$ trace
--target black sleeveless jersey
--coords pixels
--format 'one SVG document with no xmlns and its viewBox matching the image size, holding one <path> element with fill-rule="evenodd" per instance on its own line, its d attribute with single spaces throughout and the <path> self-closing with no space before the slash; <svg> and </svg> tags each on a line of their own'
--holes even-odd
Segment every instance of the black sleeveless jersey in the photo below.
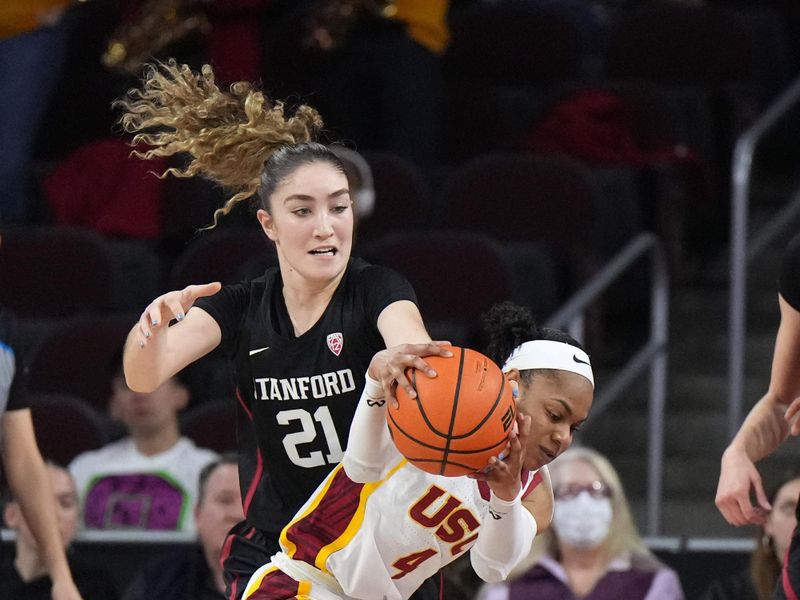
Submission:
<svg viewBox="0 0 800 600">
<path fill-rule="evenodd" d="M 800 233 L 790 241 L 785 250 L 782 259 L 779 286 L 780 293 L 787 302 L 796 310 L 800 311 Z"/>
<path fill-rule="evenodd" d="M 371 265 L 360 259 L 351 259 L 344 276 L 320 319 L 303 335 L 295 338 L 283 299 L 281 275 L 277 267 L 268 269 L 265 275 L 250 282 L 227 286 L 213 296 L 199 299 L 195 304 L 209 313 L 221 327 L 221 345 L 235 376 L 237 403 L 237 437 L 239 449 L 239 470 L 245 515 L 249 523 L 267 533 L 277 535 L 335 464 L 341 460 L 355 409 L 364 383 L 366 370 L 373 355 L 385 347 L 377 326 L 378 316 L 387 305 L 400 300 L 417 301 L 412 287 L 401 275 L 387 268 Z"/>
</svg>

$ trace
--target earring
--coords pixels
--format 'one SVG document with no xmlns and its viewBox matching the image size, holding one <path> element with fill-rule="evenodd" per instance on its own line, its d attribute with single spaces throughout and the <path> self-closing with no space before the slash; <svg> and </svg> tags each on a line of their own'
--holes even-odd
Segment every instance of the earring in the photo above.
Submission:
<svg viewBox="0 0 800 600">
<path fill-rule="evenodd" d="M 762 546 L 766 548 L 770 548 L 772 544 L 772 539 L 769 535 L 765 534 L 763 534 L 761 538 L 761 542 Z"/>
</svg>

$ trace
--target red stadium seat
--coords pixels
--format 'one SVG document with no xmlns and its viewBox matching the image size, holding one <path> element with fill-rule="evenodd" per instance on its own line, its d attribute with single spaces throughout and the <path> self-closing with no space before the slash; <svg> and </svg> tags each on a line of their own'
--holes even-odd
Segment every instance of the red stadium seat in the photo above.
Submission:
<svg viewBox="0 0 800 600">
<path fill-rule="evenodd" d="M 467 162 L 451 174 L 445 184 L 439 205 L 444 213 L 440 220 L 443 227 L 473 231 L 506 243 L 540 243 L 553 249 L 553 256 L 559 259 L 558 269 L 567 272 L 568 286 L 573 287 L 593 272 L 597 265 L 595 218 L 597 191 L 594 183 L 586 168 L 576 161 L 563 157 L 548 157 L 514 154 L 493 154 L 479 157 Z"/>
<path fill-rule="evenodd" d="M 60 325 L 46 337 L 32 358 L 29 374 L 29 388 L 36 393 L 63 393 L 78 396 L 104 415 L 111 392 L 110 382 L 115 366 L 113 362 L 118 359 L 128 333 L 139 315 L 121 316 L 97 316 L 75 319 Z"/>
<path fill-rule="evenodd" d="M 214 450 L 219 453 L 236 450 L 235 406 L 232 400 L 212 400 L 200 404 L 188 410 L 181 418 L 181 427 L 183 434 L 194 441 L 196 445 Z"/>
<path fill-rule="evenodd" d="M 67 466 L 77 455 L 83 452 L 99 448 L 109 441 L 110 428 L 107 420 L 82 399 L 66 394 L 34 394 L 30 399 L 31 412 L 38 445 L 43 457 L 63 466 Z"/>
<path fill-rule="evenodd" d="M 92 231 L 64 226 L 42 226 L 44 227 L 7 229 L 2 231 L 2 251 L 0 255 L 0 303 L 16 312 L 21 317 L 40 318 L 55 318 L 79 314 L 108 311 L 113 307 L 114 266 L 111 253 L 101 237 Z"/>
<path fill-rule="evenodd" d="M 224 284 L 235 283 L 239 281 L 243 269 L 251 260 L 262 258 L 267 262 L 277 264 L 274 247 L 260 228 L 254 225 L 253 227 L 223 227 L 219 229 L 203 232 L 200 237 L 189 244 L 175 261 L 169 279 L 169 289 L 180 289 L 188 285 L 219 281 Z"/>
<path fill-rule="evenodd" d="M 499 247 L 491 240 L 471 232 L 430 230 L 398 232 L 387 236 L 364 248 L 364 256 L 372 263 L 390 267 L 407 277 L 415 289 L 423 318 L 435 338 L 448 339 L 456 344 L 468 345 L 479 331 L 481 314 L 495 303 L 509 298 L 511 293 L 510 272 Z"/>
</svg>

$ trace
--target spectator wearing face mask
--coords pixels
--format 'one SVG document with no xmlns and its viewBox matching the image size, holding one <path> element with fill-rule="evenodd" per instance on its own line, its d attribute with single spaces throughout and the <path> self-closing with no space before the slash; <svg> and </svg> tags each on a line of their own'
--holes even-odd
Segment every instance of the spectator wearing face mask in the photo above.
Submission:
<svg viewBox="0 0 800 600">
<path fill-rule="evenodd" d="M 659 561 L 644 544 L 636 528 L 618 475 L 608 460 L 596 451 L 586 448 L 571 448 L 550 466 L 555 501 L 552 527 L 536 538 L 530 555 L 504 583 L 484 586 L 478 596 L 478 600 L 520 600 L 526 598 L 546 598 L 550 600 L 619 600 L 683 600 L 684 596 L 677 574 Z"/>
</svg>

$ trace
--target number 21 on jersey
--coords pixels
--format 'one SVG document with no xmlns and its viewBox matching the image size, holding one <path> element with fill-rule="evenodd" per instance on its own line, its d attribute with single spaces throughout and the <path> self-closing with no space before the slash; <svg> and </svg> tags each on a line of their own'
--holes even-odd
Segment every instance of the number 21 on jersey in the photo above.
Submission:
<svg viewBox="0 0 800 600">
<path fill-rule="evenodd" d="M 302 430 L 288 434 L 283 438 L 283 444 L 288 457 L 295 465 L 305 468 L 313 468 L 327 464 L 331 465 L 339 463 L 343 457 L 343 450 L 328 406 L 319 406 L 313 414 L 304 409 L 295 409 L 280 411 L 276 416 L 278 424 L 288 425 L 296 421 L 300 423 Z M 316 422 L 320 424 L 328 449 L 327 453 L 317 450 L 301 456 L 298 446 L 310 443 L 317 437 L 318 433 Z"/>
</svg>

